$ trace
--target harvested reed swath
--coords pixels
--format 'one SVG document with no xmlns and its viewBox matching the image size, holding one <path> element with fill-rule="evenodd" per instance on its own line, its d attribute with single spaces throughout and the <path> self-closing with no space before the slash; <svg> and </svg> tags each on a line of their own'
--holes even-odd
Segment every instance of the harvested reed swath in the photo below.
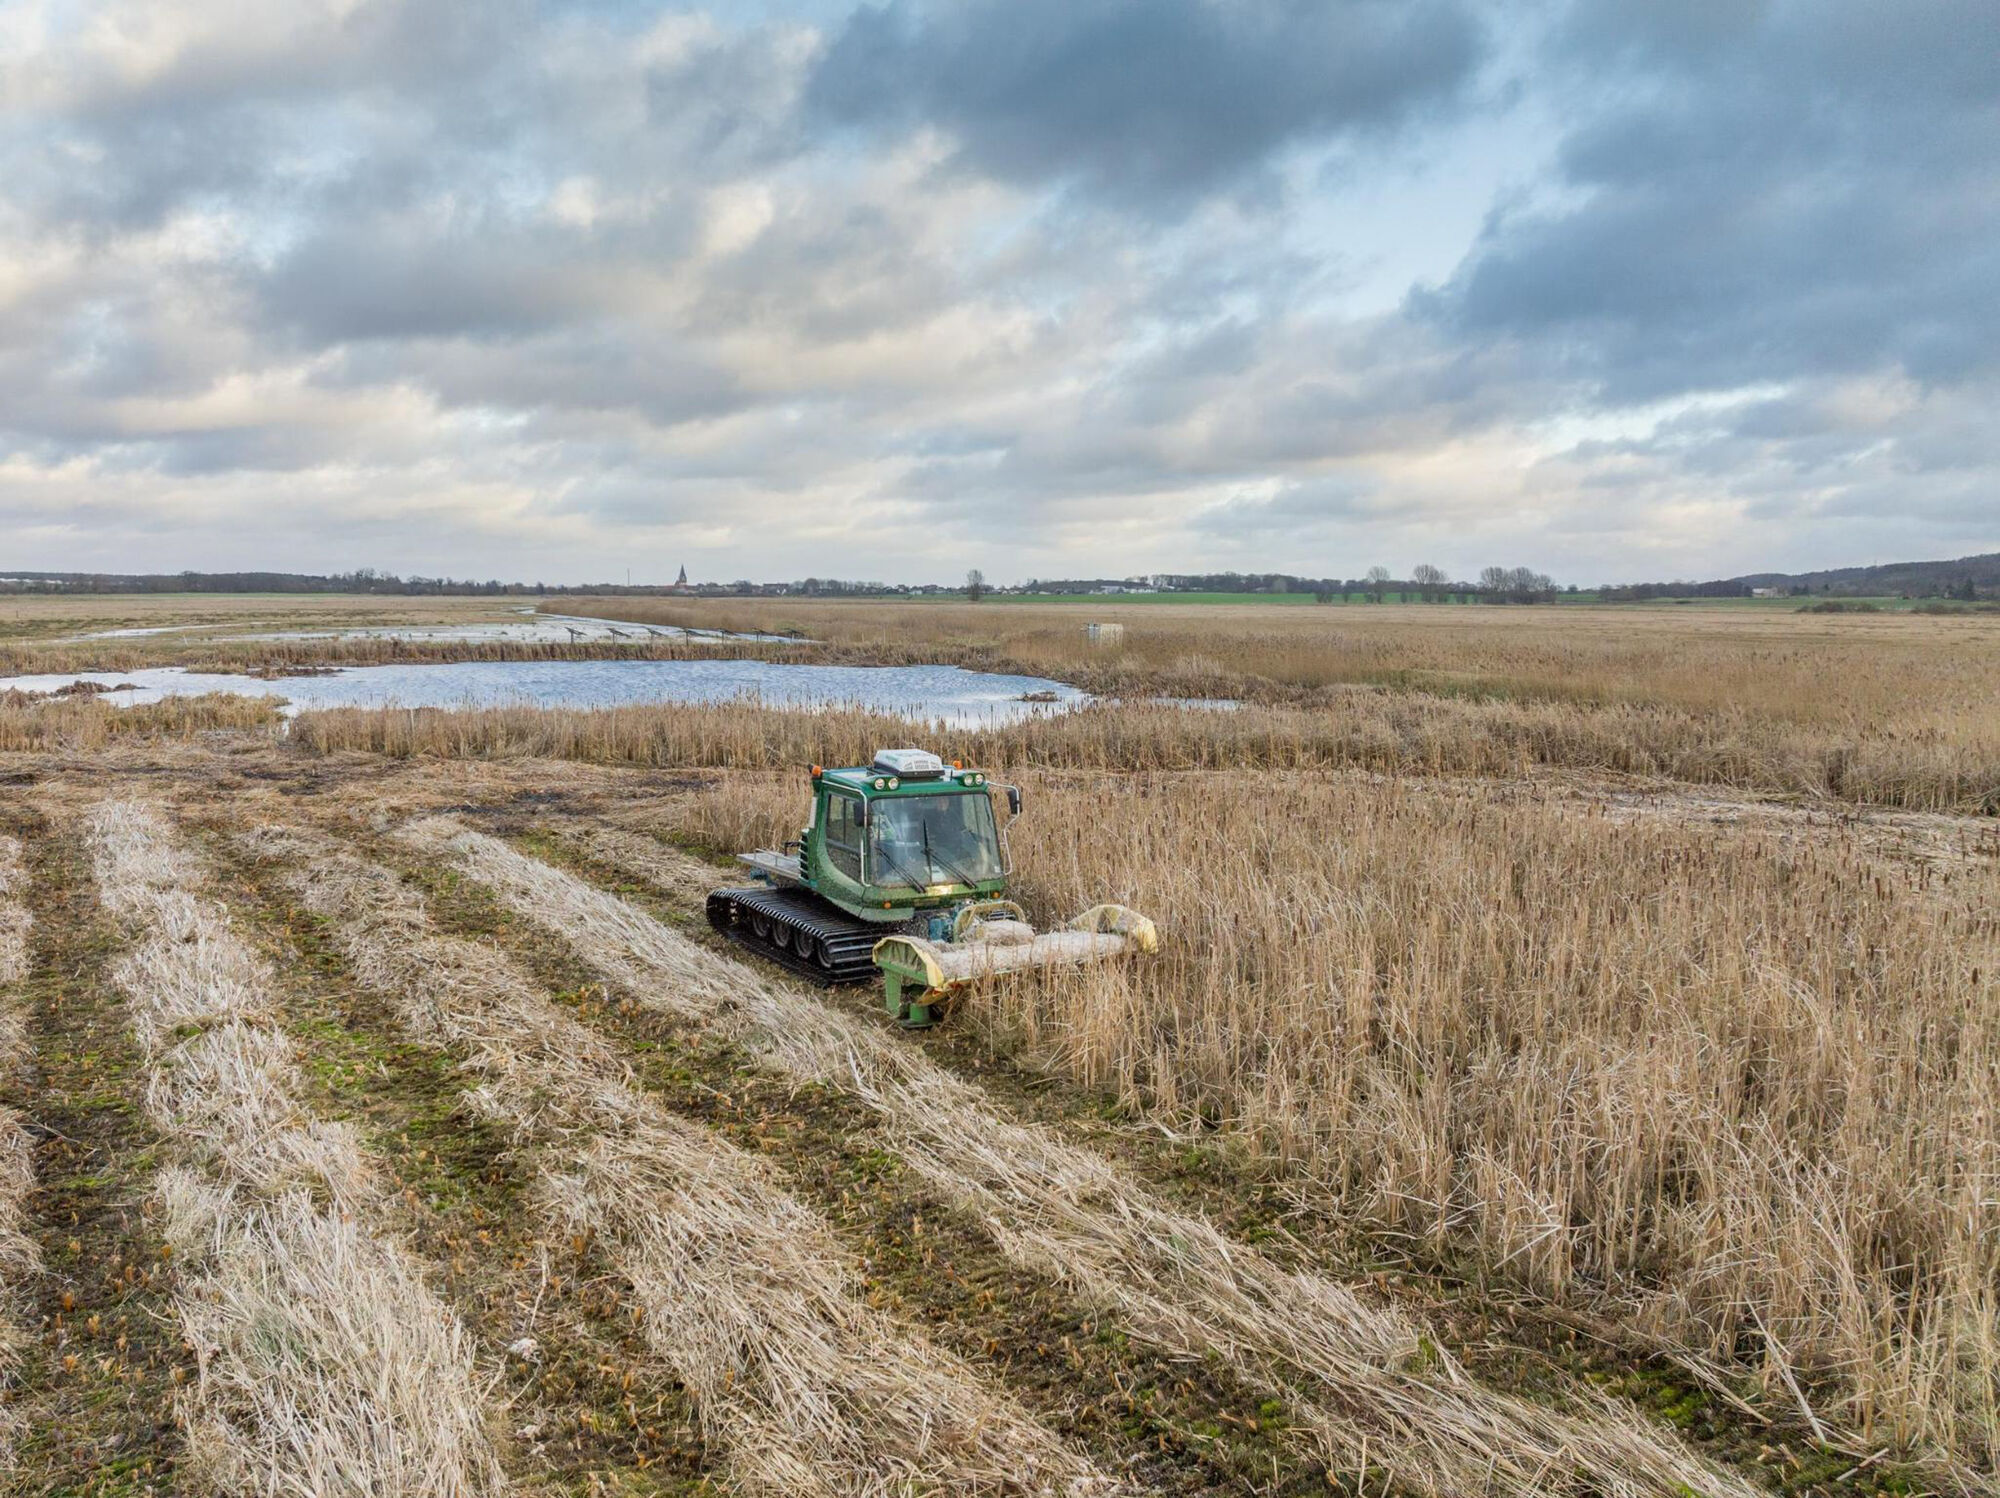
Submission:
<svg viewBox="0 0 2000 1498">
<path fill-rule="evenodd" d="M 28 966 L 28 938 L 32 923 L 23 899 L 26 888 L 26 874 L 21 861 L 21 844 L 12 837 L 0 836 L 0 987 L 17 984 L 25 978 Z M 10 1060 L 19 1047 L 18 1035 L 0 1034 L 0 1053 Z"/>
<path fill-rule="evenodd" d="M 141 942 L 112 972 L 131 1003 L 133 1031 L 147 1057 L 147 1112 L 185 1159 L 161 1178 L 158 1196 L 172 1240 L 201 1271 L 175 1299 L 183 1336 L 195 1349 L 200 1375 L 184 1399 L 191 1468 L 215 1492 L 479 1496 L 504 1490 L 474 1378 L 471 1346 L 457 1318 L 438 1299 L 400 1244 L 365 1227 L 370 1173 L 350 1127 L 313 1120 L 298 1103 L 299 1081 L 287 1038 L 273 1024 L 270 973 L 231 928 L 225 909 L 199 893 L 204 870 L 181 848 L 160 812 L 140 803 L 109 800 L 86 818 L 101 898 L 137 931 Z"/>
<path fill-rule="evenodd" d="M 19 1322 L 24 1281 L 40 1267 L 37 1247 L 24 1231 L 26 1199 L 34 1180 L 32 1141 L 18 1111 L 0 1105 L 0 1397 L 8 1400 L 0 1405 L 0 1471 L 12 1468 L 20 1419 L 9 1397 L 17 1374 L 23 1337 Z M 26 1056 L 25 1033 L 13 990 L 27 977 L 29 958 L 27 942 L 32 922 L 23 900 L 26 880 L 19 841 L 0 835 L 0 1076 L 11 1076 Z"/>
<path fill-rule="evenodd" d="M 164 1173 L 158 1189 L 167 1240 L 177 1254 L 207 1266 L 198 1286 L 177 1298 L 182 1335 L 196 1350 L 201 1367 L 188 1433 L 189 1456 L 215 1491 L 232 1493 L 389 1495 L 469 1494 L 501 1488 L 470 1379 L 474 1348 L 459 1322 L 443 1309 L 408 1255 L 394 1251 L 350 1214 L 325 1210 L 301 1189 L 254 1197 L 176 1167 Z"/>
<path fill-rule="evenodd" d="M 541 1203 L 563 1231 L 593 1234 L 634 1289 L 650 1343 L 695 1395 L 708 1438 L 728 1454 L 728 1475 L 743 1490 L 836 1495 L 955 1489 L 992 1494 L 1089 1493 L 1113 1486 L 1046 1429 L 983 1384 L 964 1363 L 865 1303 L 857 1266 L 841 1251 L 823 1218 L 774 1185 L 762 1163 L 709 1132 L 678 1119 L 628 1083 L 626 1069 L 599 1036 L 553 1006 L 514 965 L 488 947 L 436 933 L 419 895 L 388 872 L 311 833 L 267 828 L 243 839 L 253 851 L 292 866 L 284 878 L 309 910 L 328 919 L 332 938 L 364 984 L 389 999 L 412 1035 L 459 1052 L 483 1081 L 473 1100 L 522 1140 L 553 1145 L 568 1163 L 541 1178 Z"/>
<path fill-rule="evenodd" d="M 451 857 L 517 914 L 537 922 L 641 1001 L 723 1034 L 785 1075 L 845 1089 L 876 1111 L 902 1158 L 947 1200 L 984 1223 L 1011 1258 L 1072 1284 L 1085 1299 L 1116 1308 L 1134 1331 L 1179 1354 L 1228 1358 L 1253 1378 L 1279 1382 L 1332 1465 L 1367 1446 L 1410 1490 L 1452 1494 L 1655 1493 L 1685 1487 L 1708 1495 L 1749 1491 L 1629 1414 L 1579 1390 L 1576 1411 L 1563 1413 L 1485 1389 L 1437 1349 L 1418 1324 L 1311 1273 L 1287 1271 L 1255 1250 L 1226 1239 L 1204 1220 L 1168 1210 L 1100 1157 L 1042 1130 L 1005 1120 L 983 1092 L 847 1013 L 702 947 L 582 880 L 442 818 L 405 828 L 410 843 Z"/>
</svg>

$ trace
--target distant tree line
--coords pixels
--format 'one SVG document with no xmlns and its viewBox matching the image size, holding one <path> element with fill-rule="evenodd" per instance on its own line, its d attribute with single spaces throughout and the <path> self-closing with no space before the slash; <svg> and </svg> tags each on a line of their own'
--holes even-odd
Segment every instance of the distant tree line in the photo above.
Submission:
<svg viewBox="0 0 2000 1498">
<path fill-rule="evenodd" d="M 1746 582 L 1729 580 L 1701 583 L 1682 581 L 1602 586 L 1598 591 L 1600 600 L 1606 602 L 1642 602 L 1662 598 L 1744 598 L 1753 596 L 1754 588 Z"/>
<path fill-rule="evenodd" d="M 0 591 L 12 593 L 334 593 L 402 595 L 491 595 L 524 594 L 545 591 L 543 585 L 418 576 L 405 577 L 364 568 L 352 572 L 320 575 L 267 572 L 247 572 L 148 574 L 17 572 L 0 578 Z"/>
<path fill-rule="evenodd" d="M 1551 577 L 1527 567 L 1486 567 L 1476 580 L 1455 580 L 1433 564 L 1419 564 L 1401 579 L 1379 564 L 1356 578 L 1315 577 L 1278 573 L 1155 574 L 1129 578 L 1035 579 L 1022 585 L 1020 592 L 1056 595 L 1108 594 L 1137 591 L 1172 593 L 1310 594 L 1322 602 L 1362 600 L 1381 604 L 1393 596 L 1400 601 L 1537 603 L 1555 600 L 1559 590 Z"/>
<path fill-rule="evenodd" d="M 1778 596 L 1813 598 L 1894 597 L 1972 602 L 2000 596 L 2000 552 L 1948 560 L 1890 563 L 1795 574 L 1761 573 L 1708 582 L 1670 581 L 1604 587 L 1599 594 L 1608 602 L 1634 602 L 1660 598 Z"/>
<path fill-rule="evenodd" d="M 1380 564 L 1349 578 L 1272 573 L 1151 574 L 1118 578 L 1032 579 L 1016 587 L 995 587 L 975 568 L 961 584 L 902 584 L 814 577 L 790 581 L 641 584 L 609 582 L 570 585 L 417 575 L 403 576 L 370 568 L 324 574 L 254 571 L 129 574 L 0 569 L 0 593 L 335 593 L 398 595 L 571 595 L 882 597 L 982 597 L 992 594 L 1088 595 L 1130 593 L 1305 594 L 1323 601 L 1421 601 L 1435 603 L 1543 603 L 1579 593 L 1574 584 L 1560 590 L 1549 576 L 1526 567 L 1486 566 L 1474 580 L 1455 579 L 1428 562 L 1399 578 Z M 1666 581 L 1602 586 L 1593 595 L 1605 602 L 1637 602 L 1665 598 L 1739 598 L 1760 595 L 1815 597 L 1896 596 L 1970 603 L 2000 597 L 2000 552 L 1943 562 L 1898 563 L 1804 574 L 1757 574 L 1715 581 Z"/>
</svg>

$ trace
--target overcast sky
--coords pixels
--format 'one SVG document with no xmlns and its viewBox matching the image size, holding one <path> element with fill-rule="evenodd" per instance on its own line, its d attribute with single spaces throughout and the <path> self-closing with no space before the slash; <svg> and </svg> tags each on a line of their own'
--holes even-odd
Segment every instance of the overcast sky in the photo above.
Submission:
<svg viewBox="0 0 2000 1498">
<path fill-rule="evenodd" d="M 1433 0 L 778 0 L 687 10 L 609 3 L 262 0 L 254 4 L 0 2 L 0 568 L 385 570 L 555 580 L 836 576 L 901 581 L 1237 569 L 1359 576 L 1368 566 L 1528 564 L 1572 582 L 1723 574 L 2000 550 L 2000 5 L 1993 0 L 1621 0 L 1568 7 Z"/>
</svg>

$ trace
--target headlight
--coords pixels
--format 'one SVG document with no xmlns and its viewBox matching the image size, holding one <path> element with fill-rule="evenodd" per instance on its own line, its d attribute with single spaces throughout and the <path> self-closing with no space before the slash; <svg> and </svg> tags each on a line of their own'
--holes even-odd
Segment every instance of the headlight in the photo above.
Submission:
<svg viewBox="0 0 2000 1498">
<path fill-rule="evenodd" d="M 898 788 L 900 784 L 899 778 L 891 776 L 887 780 L 887 789 L 894 790 Z"/>
<path fill-rule="evenodd" d="M 873 788 L 879 791 L 887 789 L 888 783 L 886 779 L 882 777 L 876 777 L 872 782 Z"/>
</svg>

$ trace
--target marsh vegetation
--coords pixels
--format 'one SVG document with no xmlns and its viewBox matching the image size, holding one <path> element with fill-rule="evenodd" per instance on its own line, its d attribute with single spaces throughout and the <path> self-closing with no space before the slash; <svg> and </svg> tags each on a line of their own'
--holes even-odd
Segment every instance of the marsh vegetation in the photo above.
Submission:
<svg viewBox="0 0 2000 1498">
<path fill-rule="evenodd" d="M 66 991 L 19 1007 L 23 1065 L 100 1004 L 135 1056 L 63 1130 L 148 1171 L 120 1185 L 176 1253 L 165 1305 L 214 1355 L 171 1428 L 132 1436 L 160 1469 L 221 1471 L 217 1431 L 273 1470 L 312 1471 L 354 1425 L 300 1423 L 266 1395 L 289 1379 L 331 1405 L 358 1397 L 357 1355 L 397 1359 L 441 1444 L 392 1449 L 389 1469 L 464 1489 L 727 1478 L 744 1491 L 872 1491 L 889 1480 L 1006 1493 L 1021 1483 L 1001 1452 L 1033 1451 L 1040 1491 L 1656 1492 L 1993 1490 L 2000 1393 L 2000 834 L 1993 626 L 1980 619 L 1648 616 L 1607 638 L 1577 615 L 1490 624 L 1472 609 L 1270 614 L 1210 608 L 1206 630 L 1150 610 L 1108 662 L 1058 612 L 884 608 L 871 646 L 864 610 L 761 608 L 725 628 L 797 623 L 833 658 L 928 657 L 1239 698 L 1234 712 L 1127 702 L 1001 727 L 951 730 L 863 712 L 792 713 L 733 704 L 578 712 L 313 712 L 279 734 L 264 706 L 226 697 L 123 710 L 87 700 L 1 704 L 0 995 Z M 1008 774 L 1030 797 L 1010 835 L 1020 894 L 1041 921 L 1111 898 L 1155 916 L 1169 940 L 1157 959 L 976 990 L 923 1039 L 885 1028 L 864 996 L 810 993 L 711 944 L 696 912 L 733 850 L 797 835 L 804 767 L 910 739 Z M 21 1251 L 0 1264 L 20 1312 L 74 1291 L 60 1329 L 28 1323 L 9 1405 L 52 1408 L 96 1282 L 70 1267 L 130 1252 L 103 1227 L 62 1228 L 26 1168 L 9 1176 Z M 251 1285 L 393 1305 L 403 1340 L 302 1320 L 297 1364 L 266 1368 L 230 1318 L 280 1315 Z M 82 838 L 111 946 L 92 967 L 57 957 L 36 872 Z M 17 1153 L 53 1169 L 32 1089 L 13 1086 Z M 307 1289 L 309 1259 L 349 1277 Z"/>
</svg>

